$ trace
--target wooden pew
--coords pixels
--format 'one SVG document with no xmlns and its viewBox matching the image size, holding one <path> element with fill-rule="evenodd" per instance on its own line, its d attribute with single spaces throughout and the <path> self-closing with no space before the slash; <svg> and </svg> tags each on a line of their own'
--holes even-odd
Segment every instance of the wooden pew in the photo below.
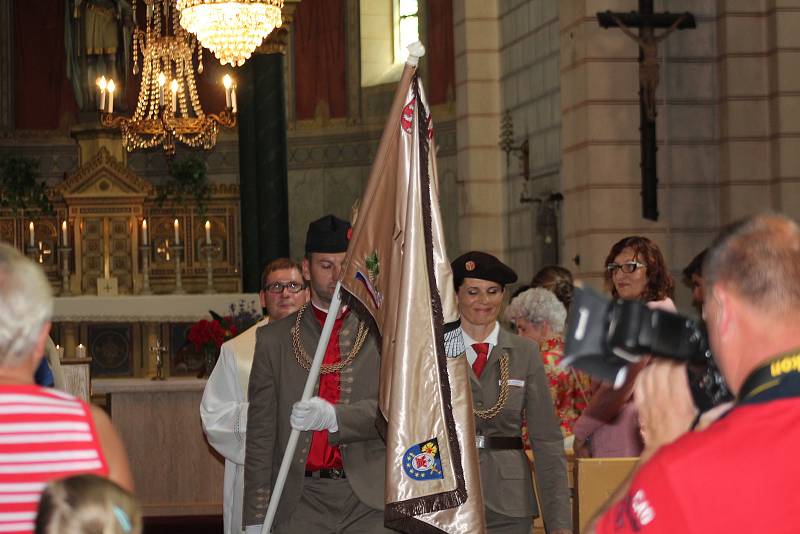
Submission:
<svg viewBox="0 0 800 534">
<path fill-rule="evenodd" d="M 584 530 L 587 524 L 618 487 L 628 476 L 637 462 L 639 458 L 578 458 L 574 460 L 573 521 L 574 533 L 578 534 Z"/>
</svg>

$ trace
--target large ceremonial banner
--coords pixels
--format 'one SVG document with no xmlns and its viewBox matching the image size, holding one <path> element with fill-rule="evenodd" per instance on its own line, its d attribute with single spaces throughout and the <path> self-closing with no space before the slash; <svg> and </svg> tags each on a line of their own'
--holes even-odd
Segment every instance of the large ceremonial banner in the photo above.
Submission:
<svg viewBox="0 0 800 534">
<path fill-rule="evenodd" d="M 406 64 L 357 214 L 340 283 L 371 312 L 383 337 L 379 408 L 384 421 L 387 452 L 385 497 L 387 526 L 410 533 L 473 533 L 485 531 L 468 369 L 458 319 L 455 293 L 441 225 L 433 132 L 422 85 L 413 67 Z"/>
</svg>

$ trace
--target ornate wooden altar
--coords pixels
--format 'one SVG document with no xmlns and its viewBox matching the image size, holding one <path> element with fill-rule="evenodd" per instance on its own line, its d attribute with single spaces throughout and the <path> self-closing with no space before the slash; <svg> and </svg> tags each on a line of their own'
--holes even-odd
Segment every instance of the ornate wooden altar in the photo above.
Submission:
<svg viewBox="0 0 800 534">
<path fill-rule="evenodd" d="M 252 295 L 241 295 L 239 193 L 237 185 L 212 184 L 211 197 L 202 215 L 195 205 L 158 203 L 156 187 L 116 160 L 104 146 L 93 157 L 47 193 L 55 213 L 35 216 L 0 210 L 0 240 L 11 243 L 40 262 L 57 296 L 52 338 L 65 348 L 65 358 L 74 358 L 77 344 L 86 346 L 92 361 L 92 377 L 139 377 L 152 375 L 155 357 L 151 350 L 156 340 L 167 348 L 165 366 L 167 375 L 191 375 L 197 373 L 201 360 L 182 349 L 189 324 L 208 315 L 209 308 L 225 316 L 230 305 L 245 300 L 249 309 L 258 306 Z M 183 290 L 190 295 L 173 295 L 176 285 L 175 220 L 180 236 L 180 270 Z M 118 296 L 98 297 L 98 280 L 116 279 Z M 215 294 L 193 295 L 207 289 L 207 254 L 210 249 Z M 144 247 L 142 225 L 146 219 L 148 247 Z M 205 221 L 210 223 L 210 247 L 207 243 Z M 145 270 L 149 274 L 148 283 L 143 279 Z M 143 290 L 149 284 L 151 294 Z"/>
</svg>

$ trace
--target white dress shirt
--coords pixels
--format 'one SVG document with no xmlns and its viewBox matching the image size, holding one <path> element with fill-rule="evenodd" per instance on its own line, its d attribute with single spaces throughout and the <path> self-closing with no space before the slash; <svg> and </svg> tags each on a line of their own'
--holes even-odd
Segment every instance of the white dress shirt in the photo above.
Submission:
<svg viewBox="0 0 800 534">
<path fill-rule="evenodd" d="M 499 323 L 496 321 L 493 329 L 486 339 L 479 341 L 472 339 L 462 327 L 462 333 L 466 349 L 466 356 L 471 367 L 477 358 L 477 354 L 473 348 L 472 345 L 476 343 L 489 343 L 489 347 L 487 355 L 487 364 L 488 362 L 488 356 L 497 344 L 500 327 Z"/>
</svg>

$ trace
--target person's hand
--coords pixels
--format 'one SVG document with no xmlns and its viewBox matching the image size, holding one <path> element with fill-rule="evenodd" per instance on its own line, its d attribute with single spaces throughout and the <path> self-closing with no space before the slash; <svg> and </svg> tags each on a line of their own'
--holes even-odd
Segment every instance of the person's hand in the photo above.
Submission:
<svg viewBox="0 0 800 534">
<path fill-rule="evenodd" d="M 661 447 L 674 441 L 689 430 L 697 412 L 691 396 L 685 364 L 663 359 L 655 359 L 639 374 L 634 391 L 635 404 L 638 410 L 642 437 L 645 445 L 641 458 L 646 459 Z"/>
<path fill-rule="evenodd" d="M 301 431 L 313 431 L 328 430 L 332 432 L 338 432 L 338 425 L 335 410 L 331 403 L 319 397 L 313 397 L 306 401 L 299 401 L 294 404 L 290 418 L 290 423 L 293 429 Z"/>
<path fill-rule="evenodd" d="M 590 458 L 591 454 L 588 440 L 584 439 L 579 439 L 576 437 L 573 444 L 573 450 L 575 458 Z"/>
</svg>

